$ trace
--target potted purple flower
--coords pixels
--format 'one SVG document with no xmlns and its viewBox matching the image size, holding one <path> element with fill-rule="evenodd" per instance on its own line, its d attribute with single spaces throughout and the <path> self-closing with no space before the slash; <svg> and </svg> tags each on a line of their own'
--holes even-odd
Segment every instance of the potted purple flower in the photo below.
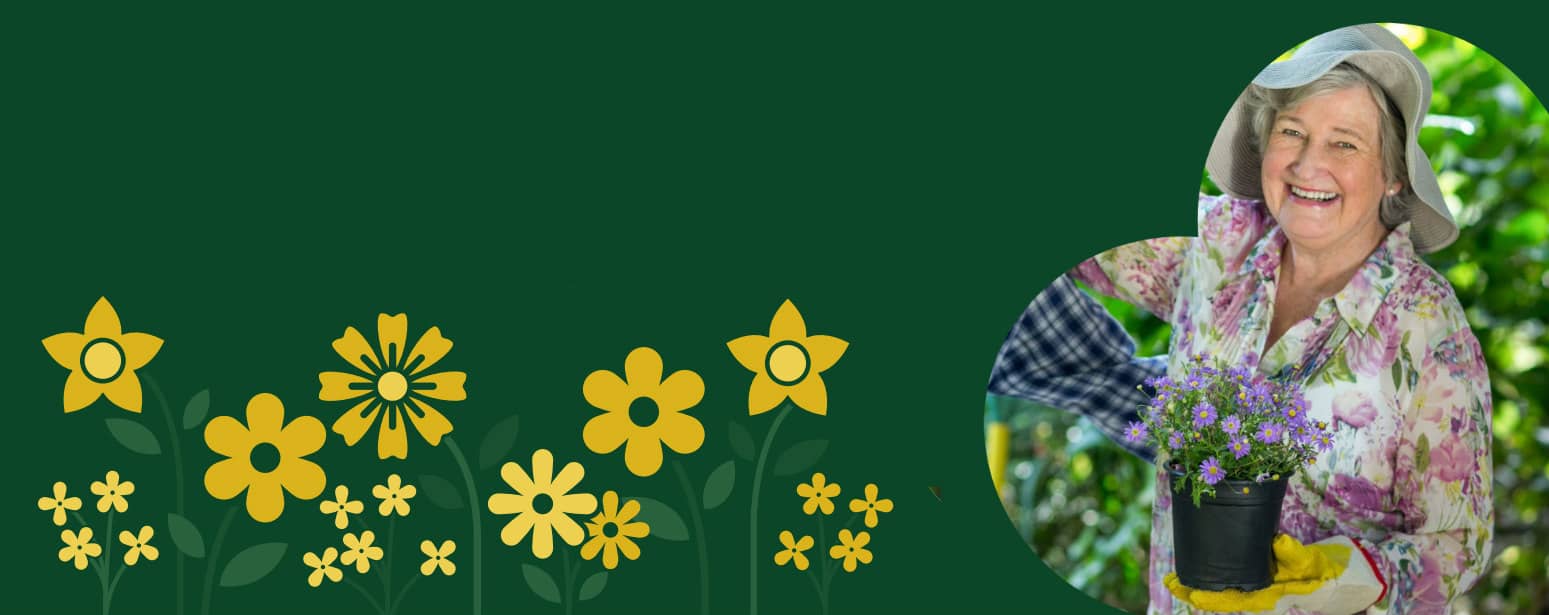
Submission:
<svg viewBox="0 0 1549 615">
<path fill-rule="evenodd" d="M 1167 471 L 1174 492 L 1189 491 L 1190 498 L 1175 498 L 1172 507 L 1175 567 L 1180 582 L 1192 588 L 1216 591 L 1228 589 L 1251 591 L 1268 587 L 1274 578 L 1272 544 L 1279 525 L 1281 507 L 1290 475 L 1332 447 L 1330 425 L 1307 417 L 1307 402 L 1296 385 L 1269 381 L 1245 368 L 1208 365 L 1206 358 L 1198 355 L 1182 379 L 1160 378 L 1146 383 L 1157 391 L 1139 421 L 1132 422 L 1125 437 L 1133 443 L 1148 443 L 1157 449 L 1157 463 Z"/>
</svg>

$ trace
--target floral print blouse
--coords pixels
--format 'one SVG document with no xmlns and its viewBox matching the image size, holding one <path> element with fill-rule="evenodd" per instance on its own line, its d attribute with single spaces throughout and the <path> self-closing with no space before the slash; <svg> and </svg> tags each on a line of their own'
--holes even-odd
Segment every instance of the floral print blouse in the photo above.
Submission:
<svg viewBox="0 0 1549 615">
<path fill-rule="evenodd" d="M 1174 326 L 1169 352 L 1169 375 L 1179 378 L 1189 357 L 1200 353 L 1280 379 L 1293 378 L 1302 382 L 1311 418 L 1334 424 L 1335 447 L 1292 476 L 1282 512 L 1281 531 L 1307 544 L 1339 534 L 1356 540 L 1372 555 L 1390 588 L 1369 613 L 1444 613 L 1452 600 L 1472 586 L 1490 561 L 1493 520 L 1490 399 L 1488 376 L 1481 349 L 1447 280 L 1420 260 L 1412 247 L 1407 223 L 1394 228 L 1339 293 L 1320 302 L 1312 316 L 1293 325 L 1271 348 L 1265 349 L 1285 237 L 1261 201 L 1201 195 L 1198 238 L 1173 237 L 1136 242 L 1102 253 L 1078 266 L 1072 273 L 1097 291 L 1144 308 Z M 1172 568 L 1171 492 L 1164 474 L 1158 472 L 1149 572 L 1151 613 L 1191 613 L 1192 607 L 1171 597 L 1161 580 Z"/>
</svg>

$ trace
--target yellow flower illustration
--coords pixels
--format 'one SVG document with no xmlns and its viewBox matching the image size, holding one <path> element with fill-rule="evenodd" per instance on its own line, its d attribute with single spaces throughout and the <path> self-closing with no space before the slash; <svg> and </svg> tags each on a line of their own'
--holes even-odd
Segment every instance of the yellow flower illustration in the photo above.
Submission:
<svg viewBox="0 0 1549 615">
<path fill-rule="evenodd" d="M 100 512 L 106 512 L 110 507 L 120 514 L 127 510 L 127 501 L 125 496 L 133 494 L 135 490 L 135 484 L 127 480 L 120 482 L 118 471 L 108 471 L 104 481 L 94 481 L 90 486 L 90 491 L 99 497 L 96 508 Z"/>
<path fill-rule="evenodd" d="M 154 533 L 154 529 L 145 524 L 139 531 L 137 535 L 126 530 L 121 531 L 118 538 L 121 543 L 129 547 L 124 556 L 124 564 L 131 566 L 135 565 L 142 556 L 149 561 L 155 561 L 159 556 L 159 548 L 148 544 Z"/>
<path fill-rule="evenodd" d="M 586 524 L 588 532 L 592 538 L 580 549 L 583 559 L 592 560 L 601 552 L 604 568 L 611 570 L 617 567 L 619 553 L 631 560 L 638 559 L 641 550 L 631 539 L 643 538 L 649 535 L 649 525 L 644 522 L 632 521 L 640 511 L 640 504 L 634 500 L 627 501 L 620 507 L 617 493 L 611 490 L 604 492 L 601 511 Z"/>
<path fill-rule="evenodd" d="M 590 514 L 597 509 L 597 498 L 591 494 L 569 492 L 584 478 L 584 468 L 577 462 L 569 462 L 557 476 L 553 475 L 553 456 L 546 448 L 533 452 L 531 477 L 516 462 L 506 462 L 501 469 L 501 477 L 516 493 L 493 493 L 486 502 L 489 512 L 499 515 L 515 514 L 514 518 L 504 526 L 500 536 L 504 544 L 514 547 L 531 532 L 533 555 L 541 559 L 547 559 L 553 552 L 553 534 L 557 532 L 566 545 L 577 546 L 585 538 L 585 532 L 570 516 Z"/>
<path fill-rule="evenodd" d="M 402 518 L 410 514 L 411 508 L 407 500 L 413 498 L 417 493 L 417 489 L 414 485 L 403 484 L 399 475 L 395 473 L 388 477 L 386 485 L 377 485 L 373 487 L 373 496 L 381 500 L 378 511 L 380 515 L 385 517 L 395 513 Z"/>
<path fill-rule="evenodd" d="M 67 519 L 67 511 L 77 511 L 81 509 L 83 503 L 79 497 L 67 496 L 67 486 L 62 480 L 53 484 L 53 496 L 38 498 L 38 509 L 53 512 L 52 519 L 55 526 L 63 526 Z"/>
<path fill-rule="evenodd" d="M 163 343 L 160 338 L 146 333 L 123 333 L 118 315 L 106 298 L 102 296 L 88 313 L 82 333 L 66 332 L 53 335 L 42 340 L 48 354 L 61 366 L 70 370 L 63 392 L 63 406 L 66 413 L 81 410 L 105 395 L 111 403 L 125 410 L 138 413 L 142 406 L 142 388 L 136 372 L 155 357 Z"/>
<path fill-rule="evenodd" d="M 798 407 L 818 415 L 825 415 L 827 408 L 827 391 L 820 374 L 834 365 L 848 348 L 848 341 L 825 335 L 808 336 L 804 320 L 794 304 L 787 300 L 778 309 L 771 322 L 768 336 L 747 335 L 728 342 L 728 347 L 738 362 L 755 375 L 748 393 L 748 414 L 755 415 L 772 410 L 788 397 Z"/>
<path fill-rule="evenodd" d="M 871 552 L 864 548 L 869 542 L 870 538 L 869 533 L 863 530 L 853 536 L 847 528 L 839 532 L 839 539 L 841 544 L 832 546 L 829 552 L 831 559 L 843 559 L 843 566 L 846 572 L 852 572 L 857 568 L 857 563 L 868 564 L 872 562 L 873 556 Z"/>
<path fill-rule="evenodd" d="M 867 528 L 875 528 L 878 521 L 878 513 L 887 513 L 893 511 L 893 502 L 889 499 L 877 500 L 878 488 L 876 484 L 867 484 L 865 488 L 865 499 L 852 499 L 849 505 L 851 512 L 865 512 L 864 521 Z"/>
<path fill-rule="evenodd" d="M 326 515 L 334 515 L 336 528 L 342 530 L 348 527 L 348 514 L 360 514 L 364 509 L 363 503 L 357 500 L 353 501 L 348 499 L 349 493 L 348 487 L 344 485 L 337 485 L 335 492 L 335 500 L 325 500 L 320 503 L 320 511 Z"/>
<path fill-rule="evenodd" d="M 663 364 L 660 355 L 652 348 L 642 347 L 634 350 L 625 358 L 625 379 L 607 370 L 595 370 L 583 382 L 583 394 L 588 403 L 605 411 L 587 421 L 583 431 L 583 439 L 589 449 L 598 454 L 610 454 L 624 444 L 626 467 L 636 476 L 650 476 L 657 472 L 663 461 L 662 444 L 681 454 L 689 454 L 699 449 L 706 436 L 701 422 L 683 411 L 698 404 L 704 395 L 704 383 L 697 373 L 681 369 L 663 379 Z"/>
<path fill-rule="evenodd" d="M 803 505 L 803 514 L 812 515 L 816 511 L 820 509 L 823 515 L 831 515 L 834 510 L 834 505 L 831 499 L 838 496 L 842 490 L 837 483 L 826 483 L 826 476 L 822 473 L 814 473 L 810 484 L 799 484 L 796 489 L 796 493 L 803 498 L 807 498 Z"/>
<path fill-rule="evenodd" d="M 456 543 L 451 540 L 445 540 L 438 549 L 431 540 L 424 540 L 421 544 L 421 551 L 427 556 L 427 560 L 419 567 L 423 576 L 430 576 L 439 568 L 443 575 L 450 576 L 455 575 L 456 565 L 447 558 L 456 550 Z"/>
<path fill-rule="evenodd" d="M 319 400 L 331 401 L 361 400 L 333 423 L 332 430 L 344 437 L 347 444 L 352 447 L 374 426 L 379 424 L 377 451 L 380 460 L 392 457 L 406 459 L 408 448 L 406 421 L 432 446 L 438 446 L 443 436 L 453 431 L 452 423 L 427 400 L 460 401 L 465 399 L 465 373 L 453 371 L 425 373 L 450 351 L 453 343 L 442 336 L 439 327 L 430 327 L 413 346 L 407 346 L 408 322 L 406 314 L 379 314 L 377 328 L 378 346 L 371 345 L 359 331 L 350 326 L 332 345 L 337 354 L 358 371 L 354 373 L 328 371 L 319 374 L 320 385 Z"/>
<path fill-rule="evenodd" d="M 308 578 L 308 584 L 312 587 L 319 587 L 325 577 L 332 582 L 336 583 L 342 580 L 343 574 L 341 570 L 333 565 L 339 555 L 337 550 L 331 546 L 325 549 L 320 559 L 314 552 L 308 552 L 303 555 L 303 560 L 305 564 L 313 569 Z"/>
<path fill-rule="evenodd" d="M 353 533 L 346 533 L 342 539 L 347 549 L 340 554 L 339 561 L 343 566 L 355 565 L 358 573 L 363 574 L 369 572 L 371 561 L 380 560 L 384 557 L 384 551 L 381 547 L 373 546 L 375 535 L 371 530 L 365 530 L 358 536 Z"/>
<path fill-rule="evenodd" d="M 779 538 L 785 548 L 775 554 L 774 560 L 777 565 L 783 566 L 794 560 L 794 565 L 796 569 L 804 571 L 809 567 L 809 561 L 804 552 L 812 548 L 815 540 L 810 536 L 803 536 L 800 540 L 796 540 L 792 532 L 787 530 L 780 533 Z"/>
<path fill-rule="evenodd" d="M 266 523 L 279 518 L 284 508 L 284 491 L 301 500 L 310 500 L 321 494 L 326 485 L 326 475 L 321 467 L 304 457 L 321 449 L 326 439 L 326 431 L 320 421 L 310 416 L 300 416 L 286 425 L 283 404 L 272 394 L 262 393 L 251 398 L 246 407 L 246 425 L 229 416 L 218 416 L 208 422 L 204 431 L 204 438 L 210 450 L 227 458 L 210 466 L 204 475 L 204 485 L 210 495 L 221 500 L 229 500 L 246 491 L 246 509 L 253 520 Z"/>
<path fill-rule="evenodd" d="M 66 529 L 61 532 L 61 540 L 67 545 L 59 550 L 58 557 L 61 562 L 69 562 L 73 560 L 74 566 L 77 570 L 84 570 L 88 564 L 88 559 L 100 556 L 102 552 L 102 546 L 91 542 L 93 535 L 92 529 L 84 526 L 79 533 Z"/>
</svg>

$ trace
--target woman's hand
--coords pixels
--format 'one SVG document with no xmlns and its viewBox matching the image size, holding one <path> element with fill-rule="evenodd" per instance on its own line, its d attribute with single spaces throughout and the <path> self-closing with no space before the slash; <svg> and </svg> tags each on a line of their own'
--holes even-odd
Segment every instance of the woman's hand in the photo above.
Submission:
<svg viewBox="0 0 1549 615">
<path fill-rule="evenodd" d="M 1348 538 L 1334 537 L 1306 546 L 1287 535 L 1277 535 L 1273 545 L 1277 568 L 1273 583 L 1270 587 L 1253 592 L 1196 590 L 1182 585 L 1174 574 L 1168 574 L 1164 580 L 1169 590 L 1176 598 L 1202 610 L 1224 612 L 1249 611 L 1283 614 L 1293 607 L 1315 612 L 1352 613 L 1366 609 L 1380 599 L 1386 588 L 1359 546 Z"/>
</svg>

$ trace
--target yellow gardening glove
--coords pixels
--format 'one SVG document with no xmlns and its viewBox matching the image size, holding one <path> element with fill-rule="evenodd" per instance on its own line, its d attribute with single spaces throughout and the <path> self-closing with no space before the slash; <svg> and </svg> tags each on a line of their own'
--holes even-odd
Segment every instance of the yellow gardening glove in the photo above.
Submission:
<svg viewBox="0 0 1549 615">
<path fill-rule="evenodd" d="M 1164 583 L 1176 598 L 1202 610 L 1222 612 L 1246 611 L 1283 613 L 1294 607 L 1320 612 L 1347 613 L 1363 610 L 1375 602 L 1386 589 L 1359 548 L 1347 537 L 1335 537 L 1306 546 L 1289 536 L 1282 534 L 1277 536 L 1273 545 L 1277 568 L 1272 585 L 1265 589 L 1249 592 L 1233 590 L 1215 591 L 1199 590 L 1183 586 L 1172 572 L 1165 576 Z"/>
</svg>

